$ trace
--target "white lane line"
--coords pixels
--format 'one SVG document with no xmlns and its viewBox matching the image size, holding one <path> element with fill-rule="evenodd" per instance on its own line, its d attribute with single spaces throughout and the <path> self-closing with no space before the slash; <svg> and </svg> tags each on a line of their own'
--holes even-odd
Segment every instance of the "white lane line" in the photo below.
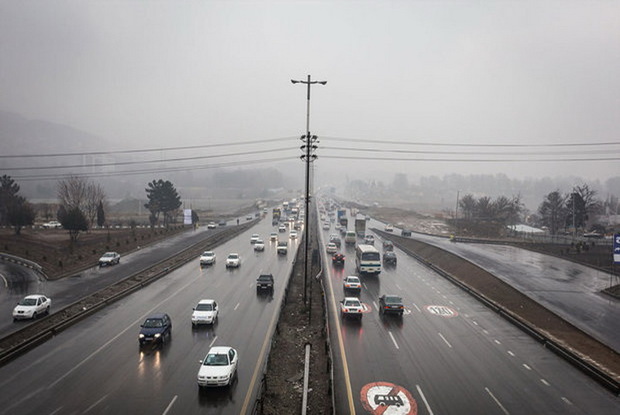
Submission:
<svg viewBox="0 0 620 415">
<path fill-rule="evenodd" d="M 573 405 L 573 404 L 569 399 L 565 397 L 561 397 L 562 401 L 563 401 L 569 405 Z"/>
<path fill-rule="evenodd" d="M 485 387 L 485 389 L 495 402 L 501 409 L 504 413 L 504 414 L 509 415 L 509 413 L 506 409 L 501 403 L 493 394 L 489 389 L 488 387 Z"/>
<path fill-rule="evenodd" d="M 483 333 L 487 335 L 489 334 L 489 331 L 485 329 L 483 329 Z"/>
<path fill-rule="evenodd" d="M 413 305 L 419 313 L 420 311 L 421 313 L 421 310 L 414 302 Z"/>
<path fill-rule="evenodd" d="M 512 351 L 508 350 L 507 352 L 510 356 L 515 357 L 515 355 Z"/>
<path fill-rule="evenodd" d="M 5 278 L 3 274 L 0 273 L 0 277 L 4 282 L 4 287 L 7 288 L 8 288 L 8 282 L 6 278 Z"/>
<path fill-rule="evenodd" d="M 396 287 L 398 291 L 402 291 L 402 288 L 397 284 L 395 284 Z"/>
<path fill-rule="evenodd" d="M 477 321 L 474 320 L 472 321 L 474 325 L 478 326 L 479 325 Z"/>
<path fill-rule="evenodd" d="M 87 408 L 83 413 L 88 413 L 89 411 L 93 409 L 100 403 L 106 399 L 108 395 L 107 394 Z"/>
<path fill-rule="evenodd" d="M 234 308 L 234 311 L 236 311 L 240 305 L 240 303 L 237 303 Z"/>
<path fill-rule="evenodd" d="M 532 370 L 531 367 L 530 367 L 526 364 L 524 362 L 523 366 L 528 370 Z"/>
<path fill-rule="evenodd" d="M 167 415 L 170 410 L 174 404 L 178 397 L 176 394 L 169 404 L 165 410 L 162 415 Z"/>
<path fill-rule="evenodd" d="M 544 379 L 542 377 L 540 380 L 544 385 L 549 386 L 551 385 Z"/>
<path fill-rule="evenodd" d="M 375 303 L 374 299 L 372 303 L 375 309 L 378 310 L 379 308 L 376 302 Z"/>
<path fill-rule="evenodd" d="M 366 284 L 367 283 L 363 283 L 364 288 L 367 290 L 368 290 L 368 288 Z"/>
<path fill-rule="evenodd" d="M 393 342 L 397 350 L 398 348 L 399 350 L 399 347 L 391 331 L 388 331 L 389 335 Z"/>
<path fill-rule="evenodd" d="M 47 389 L 50 389 L 56 385 L 80 367 L 85 363 L 107 347 L 126 332 L 131 329 L 134 329 L 137 324 L 143 321 L 146 317 L 157 309 L 167 301 L 174 297 L 195 282 L 196 281 L 190 281 L 169 296 L 153 307 L 146 313 L 130 324 L 123 330 L 89 355 L 73 367 L 63 375 L 58 378 L 52 383 L 47 386 Z"/>
<path fill-rule="evenodd" d="M 417 390 L 423 401 L 426 407 L 429 414 L 430 415 L 434 415 L 432 410 L 426 398 L 419 385 L 416 385 Z"/>
<path fill-rule="evenodd" d="M 209 345 L 209 348 L 211 348 L 213 344 L 214 344 L 218 337 L 219 336 L 215 336 Z"/>
<path fill-rule="evenodd" d="M 447 345 L 451 348 L 452 348 L 452 346 L 441 333 L 438 333 L 438 334 Z"/>
<path fill-rule="evenodd" d="M 494 338 L 494 342 L 499 345 L 501 345 L 501 342 L 499 340 L 495 339 Z"/>
</svg>

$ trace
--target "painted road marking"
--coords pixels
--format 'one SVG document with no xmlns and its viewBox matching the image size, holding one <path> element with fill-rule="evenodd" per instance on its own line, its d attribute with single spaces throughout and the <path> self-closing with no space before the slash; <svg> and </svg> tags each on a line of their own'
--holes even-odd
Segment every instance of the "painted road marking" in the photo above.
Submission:
<svg viewBox="0 0 620 415">
<path fill-rule="evenodd" d="M 398 348 L 399 350 L 399 347 L 391 331 L 388 331 L 389 335 L 393 342 L 397 350 Z"/>
<path fill-rule="evenodd" d="M 509 413 L 506 409 L 501 403 L 494 395 L 489 389 L 488 387 L 485 387 L 486 392 L 488 393 L 495 402 L 506 415 L 509 415 Z"/>
<path fill-rule="evenodd" d="M 413 304 L 413 305 L 419 313 L 420 312 L 421 312 L 420 308 L 414 303 Z"/>
<path fill-rule="evenodd" d="M 420 395 L 421 396 L 423 401 L 426 406 L 429 413 L 429 415 L 434 415 L 434 414 L 423 392 L 420 386 L 418 385 L 416 385 L 417 390 Z"/>
<path fill-rule="evenodd" d="M 451 348 L 452 348 L 452 346 L 441 333 L 438 333 L 438 334 L 445 343 Z"/>
<path fill-rule="evenodd" d="M 374 415 L 417 415 L 417 403 L 409 391 L 402 387 L 388 382 L 375 382 L 364 385 L 360 392 L 360 399 L 365 410 Z"/>
<path fill-rule="evenodd" d="M 167 415 L 176 401 L 178 397 L 176 394 L 169 404 L 165 410 L 162 415 Z"/>
<path fill-rule="evenodd" d="M 449 307 L 440 305 L 427 305 L 425 308 L 429 313 L 443 317 L 450 318 L 458 316 L 458 314 L 456 311 Z"/>
</svg>

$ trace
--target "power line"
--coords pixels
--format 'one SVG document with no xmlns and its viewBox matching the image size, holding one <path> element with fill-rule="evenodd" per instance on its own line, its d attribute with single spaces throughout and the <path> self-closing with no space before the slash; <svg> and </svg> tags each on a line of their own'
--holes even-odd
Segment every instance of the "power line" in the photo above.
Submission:
<svg viewBox="0 0 620 415">
<path fill-rule="evenodd" d="M 283 138 L 278 138 L 236 142 L 220 143 L 190 146 L 166 147 L 159 148 L 124 150 L 98 151 L 87 152 L 69 153 L 34 154 L 1 155 L 0 158 L 26 158 L 49 157 L 80 156 L 106 155 L 111 154 L 121 154 L 144 153 L 152 152 L 173 151 L 197 149 L 230 146 L 258 144 L 264 144 L 270 142 L 276 142 L 297 139 L 297 137 L 281 137 Z"/>
<path fill-rule="evenodd" d="M 616 157 L 596 158 L 577 158 L 555 159 L 453 159 L 431 158 L 409 158 L 387 157 L 380 158 L 374 157 L 350 156 L 338 156 L 322 155 L 321 158 L 336 159 L 359 160 L 372 160 L 377 162 L 384 161 L 395 161 L 430 162 L 474 162 L 478 163 L 509 162 L 517 162 L 521 163 L 528 162 L 571 162 L 604 161 L 616 161 L 620 160 L 620 156 Z"/>
</svg>

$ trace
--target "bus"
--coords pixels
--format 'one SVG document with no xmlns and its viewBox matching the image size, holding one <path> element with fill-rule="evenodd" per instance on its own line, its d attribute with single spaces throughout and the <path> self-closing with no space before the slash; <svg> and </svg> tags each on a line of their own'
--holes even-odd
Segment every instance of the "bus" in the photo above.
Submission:
<svg viewBox="0 0 620 415">
<path fill-rule="evenodd" d="M 372 245 L 363 244 L 359 244 L 356 248 L 356 268 L 358 273 L 375 274 L 379 274 L 381 271 L 381 257 L 379 251 Z"/>
</svg>

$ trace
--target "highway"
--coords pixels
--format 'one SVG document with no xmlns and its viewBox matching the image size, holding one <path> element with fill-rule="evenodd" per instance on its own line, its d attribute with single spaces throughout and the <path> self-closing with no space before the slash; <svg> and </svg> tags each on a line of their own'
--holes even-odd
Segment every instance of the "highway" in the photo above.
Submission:
<svg viewBox="0 0 620 415">
<path fill-rule="evenodd" d="M 260 375 L 277 319 L 277 315 L 298 241 L 291 241 L 288 256 L 277 256 L 274 243 L 267 240 L 273 228 L 267 218 L 236 238 L 216 248 L 217 262 L 213 267 L 200 268 L 197 259 L 60 333 L 52 339 L 0 368 L 0 407 L 3 413 L 38 414 L 106 414 L 110 413 L 181 414 L 207 413 L 212 414 L 250 413 L 260 383 Z M 199 363 L 211 345 L 230 345 L 237 349 L 240 357 L 238 376 L 232 387 L 200 392 L 196 382 Z M 140 324 L 152 312 L 166 312 L 172 317 L 173 326 L 171 341 L 160 347 L 139 348 L 137 338 Z M 220 317 L 215 326 L 192 329 L 190 318 L 192 307 L 202 298 L 214 298 L 220 303 Z M 256 294 L 255 281 L 260 272 L 274 273 L 275 287 L 273 296 Z M 239 269 L 225 269 L 225 256 L 231 252 L 240 252 L 242 263 Z M 265 252 L 255 253 L 250 242 L 250 234 L 259 232 L 266 242 Z"/>
<path fill-rule="evenodd" d="M 342 320 L 337 312 L 337 303 L 343 297 L 342 277 L 355 274 L 353 247 L 343 247 L 347 257 L 344 269 L 334 269 L 328 261 L 326 271 L 332 343 L 335 359 L 335 394 L 338 413 L 434 414 L 616 414 L 620 409 L 619 400 L 597 384 L 453 285 L 396 249 L 399 261 L 396 267 L 384 269 L 380 276 L 362 276 L 363 286 L 360 298 L 367 308 L 361 322 Z M 403 297 L 407 310 L 403 317 L 381 316 L 377 310 L 378 297 L 383 294 L 397 294 Z M 322 233 L 324 244 L 334 227 Z M 392 404 L 380 407 L 379 402 L 391 399 Z M 381 251 L 381 239 L 376 236 L 375 246 Z"/>
</svg>

